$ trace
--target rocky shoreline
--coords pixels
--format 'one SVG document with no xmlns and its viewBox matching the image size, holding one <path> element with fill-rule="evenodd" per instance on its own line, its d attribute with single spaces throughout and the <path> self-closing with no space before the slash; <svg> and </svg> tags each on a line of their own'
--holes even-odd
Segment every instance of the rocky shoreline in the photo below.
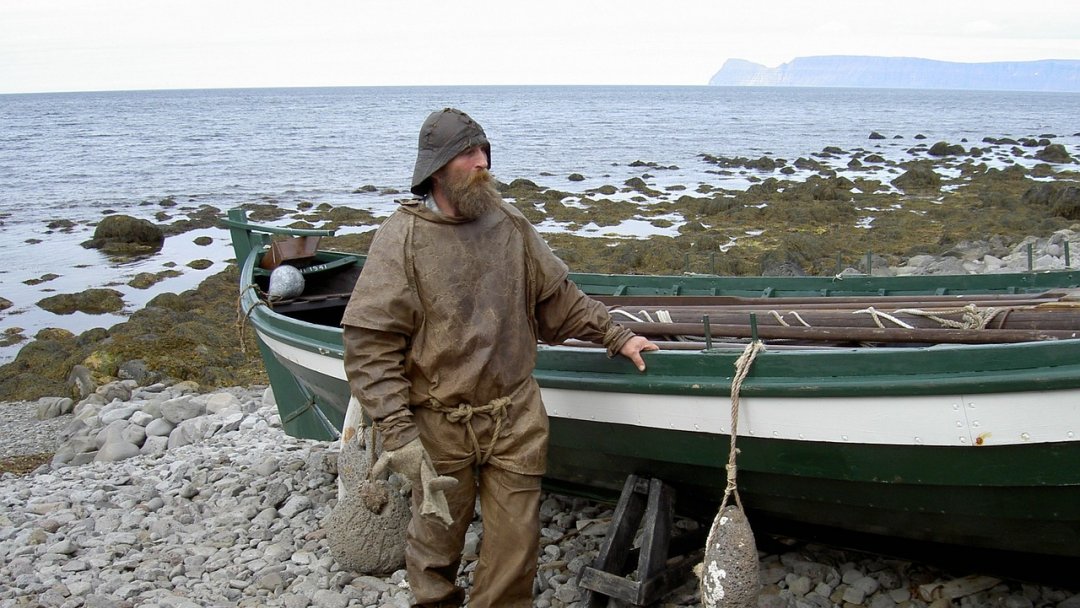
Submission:
<svg viewBox="0 0 1080 608">
<path fill-rule="evenodd" d="M 369 608 L 407 607 L 411 598 L 403 569 L 386 576 L 361 575 L 342 569 L 332 557 L 324 524 L 337 501 L 337 444 L 291 438 L 283 433 L 271 392 L 261 385 L 200 392 L 192 382 L 138 386 L 129 381 L 106 384 L 77 404 L 54 398 L 0 405 L 0 422 L 5 428 L 0 457 L 23 451 L 56 452 L 54 459 L 26 475 L 0 474 L 0 607 L 69 607 L 127 606 L 187 608 L 198 606 L 364 607 Z M 970 571 L 950 573 L 920 563 L 773 537 L 760 539 L 761 608 L 948 608 L 998 608 L 1080 608 L 1080 590 L 998 578 Z M 535 587 L 537 607 L 581 607 L 584 593 L 577 586 L 578 573 L 595 558 L 612 515 L 612 505 L 547 493 L 541 505 L 542 545 Z M 658 603 L 665 608 L 701 605 L 696 580 L 692 578 Z M 467 586 L 482 534 L 478 518 L 470 529 L 460 580 Z M 676 527 L 691 530 L 702 523 L 680 519 Z"/>
</svg>

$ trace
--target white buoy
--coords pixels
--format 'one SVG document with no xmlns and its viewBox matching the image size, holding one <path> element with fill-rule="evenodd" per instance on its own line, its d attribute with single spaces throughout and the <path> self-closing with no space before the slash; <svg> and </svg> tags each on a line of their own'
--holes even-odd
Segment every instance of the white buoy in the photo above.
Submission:
<svg viewBox="0 0 1080 608">
<path fill-rule="evenodd" d="M 296 267 L 289 265 L 280 265 L 271 272 L 267 294 L 270 299 L 275 300 L 279 300 L 295 298 L 303 293 L 305 286 L 305 280 L 303 274 Z"/>
</svg>

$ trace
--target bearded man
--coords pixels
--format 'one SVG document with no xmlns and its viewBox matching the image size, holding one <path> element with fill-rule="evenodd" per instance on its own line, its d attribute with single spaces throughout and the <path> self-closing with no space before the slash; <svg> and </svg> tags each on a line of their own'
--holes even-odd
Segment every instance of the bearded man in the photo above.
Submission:
<svg viewBox="0 0 1080 608">
<path fill-rule="evenodd" d="M 653 343 L 614 323 L 603 305 L 585 296 L 568 278 L 568 271 L 522 214 L 502 200 L 489 173 L 490 145 L 483 129 L 465 113 L 449 108 L 431 114 L 421 128 L 411 191 L 420 198 L 404 202 L 378 229 L 343 320 L 346 370 L 351 390 L 382 436 L 384 453 L 377 468 L 386 466 L 411 481 L 413 514 L 407 530 L 406 565 L 415 606 L 462 606 L 467 593 L 456 582 L 465 537 L 478 495 L 484 532 L 468 604 L 473 608 L 530 608 L 539 544 L 539 496 L 547 458 L 548 420 L 533 373 L 538 339 L 553 345 L 574 337 L 603 344 L 611 357 L 621 353 L 644 372 L 643 351 L 657 349 Z"/>
</svg>

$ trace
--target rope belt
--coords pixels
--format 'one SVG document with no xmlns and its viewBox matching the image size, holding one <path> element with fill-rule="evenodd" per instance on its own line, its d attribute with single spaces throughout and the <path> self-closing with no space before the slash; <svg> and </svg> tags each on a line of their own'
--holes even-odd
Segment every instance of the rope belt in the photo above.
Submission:
<svg viewBox="0 0 1080 608">
<path fill-rule="evenodd" d="M 492 455 L 494 444 L 501 432 L 506 413 L 506 409 L 511 403 L 511 397 L 504 396 L 497 398 L 482 406 L 474 406 L 468 403 L 461 403 L 455 406 L 448 406 L 433 398 L 429 399 L 426 406 L 434 411 L 444 414 L 451 423 L 459 423 L 464 424 L 469 438 L 473 445 L 473 452 L 476 456 L 478 465 L 486 464 Z M 486 451 L 481 450 L 475 431 L 471 423 L 474 415 L 489 415 L 495 423 L 491 438 Z"/>
</svg>

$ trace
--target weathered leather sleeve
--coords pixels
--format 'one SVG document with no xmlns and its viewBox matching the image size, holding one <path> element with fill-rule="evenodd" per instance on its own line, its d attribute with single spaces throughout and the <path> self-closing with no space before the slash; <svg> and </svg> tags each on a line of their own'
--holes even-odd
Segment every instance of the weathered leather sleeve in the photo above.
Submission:
<svg viewBox="0 0 1080 608">
<path fill-rule="evenodd" d="M 616 355 L 624 344 L 634 335 L 632 331 L 615 323 L 603 304 L 587 296 L 569 279 L 567 267 L 550 249 L 530 224 L 526 229 L 526 246 L 533 261 L 531 266 L 536 276 L 533 280 L 539 291 L 535 315 L 540 339 L 549 344 L 558 344 L 568 339 L 574 338 L 605 345 L 609 357 Z"/>
<path fill-rule="evenodd" d="M 406 338 L 399 334 L 346 325 L 343 334 L 345 371 L 352 391 L 382 436 L 384 449 L 396 449 L 419 436 L 408 402 L 409 385 L 404 372 L 404 355 L 406 347 Z"/>
<path fill-rule="evenodd" d="M 415 291 L 408 278 L 406 244 L 409 216 L 399 213 L 394 215 L 378 230 L 369 252 L 369 256 L 343 317 L 344 363 L 352 394 L 357 398 L 382 435 L 386 449 L 396 449 L 418 436 L 409 406 L 410 383 L 407 377 L 405 357 L 416 322 L 418 305 Z"/>
</svg>

